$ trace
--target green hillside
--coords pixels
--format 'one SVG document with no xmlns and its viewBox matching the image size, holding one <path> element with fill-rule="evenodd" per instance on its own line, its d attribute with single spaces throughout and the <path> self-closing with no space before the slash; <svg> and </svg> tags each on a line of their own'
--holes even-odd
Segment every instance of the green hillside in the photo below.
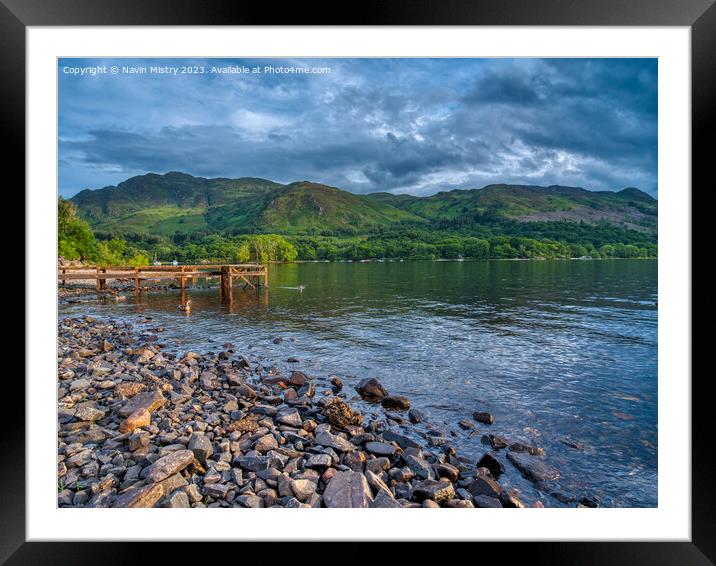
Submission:
<svg viewBox="0 0 716 566">
<path fill-rule="evenodd" d="M 294 235 L 358 235 L 409 227 L 431 230 L 445 230 L 501 224 L 512 227 L 512 231 L 523 231 L 514 227 L 516 223 L 547 225 L 557 222 L 567 222 L 587 226 L 605 225 L 647 233 L 655 233 L 657 224 L 657 200 L 633 187 L 617 192 L 596 192 L 580 188 L 559 186 L 490 185 L 481 189 L 448 191 L 425 197 L 384 193 L 357 195 L 337 188 L 306 181 L 285 185 L 258 178 L 205 178 L 172 172 L 164 175 L 150 174 L 134 177 L 115 186 L 81 192 L 71 199 L 81 215 L 97 233 L 168 237 L 176 235 L 262 233 Z"/>
<path fill-rule="evenodd" d="M 604 222 L 629 229 L 643 231 L 653 231 L 657 226 L 657 200 L 633 187 L 618 192 L 600 191 L 588 191 L 581 188 L 558 186 L 544 187 L 500 184 L 487 186 L 476 190 L 454 190 L 420 198 L 407 195 L 394 195 L 386 193 L 376 193 L 370 196 L 378 202 L 396 207 L 432 221 L 460 221 L 464 223 L 509 220 L 528 222 L 572 221 L 593 224 Z"/>
<path fill-rule="evenodd" d="M 337 231 L 349 231 L 355 228 L 365 230 L 402 222 L 423 223 L 424 220 L 409 212 L 398 209 L 390 205 L 332 187 L 308 182 L 297 182 L 289 185 L 270 202 L 259 216 L 258 223 L 267 231 L 278 233 L 293 234 L 319 233 L 326 230 Z"/>
</svg>

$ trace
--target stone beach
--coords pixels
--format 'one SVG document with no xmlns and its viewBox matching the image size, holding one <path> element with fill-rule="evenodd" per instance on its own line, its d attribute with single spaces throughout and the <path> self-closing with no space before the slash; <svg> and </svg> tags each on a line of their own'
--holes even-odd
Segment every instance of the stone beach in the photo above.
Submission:
<svg viewBox="0 0 716 566">
<path fill-rule="evenodd" d="M 218 352 L 173 354 L 162 340 L 163 329 L 147 317 L 140 324 L 87 317 L 61 319 L 58 324 L 58 506 L 63 507 L 442 507 L 453 508 L 548 507 L 553 497 L 577 507 L 595 507 L 594 500 L 561 494 L 557 482 L 560 476 L 541 448 L 503 438 L 492 415 L 477 408 L 472 418 L 466 416 L 455 425 L 468 434 L 481 434 L 484 450 L 478 454 L 457 454 L 449 435 L 412 429 L 425 418 L 400 392 L 387 391 L 378 380 L 368 377 L 351 386 L 336 376 L 315 377 L 301 371 L 300 362 L 291 363 L 293 370 L 285 372 L 244 355 L 228 342 Z M 545 495 L 527 502 L 515 488 L 499 483 L 506 466 L 513 466 Z M 351 407 L 350 394 L 372 401 L 378 412 L 365 415 Z"/>
</svg>

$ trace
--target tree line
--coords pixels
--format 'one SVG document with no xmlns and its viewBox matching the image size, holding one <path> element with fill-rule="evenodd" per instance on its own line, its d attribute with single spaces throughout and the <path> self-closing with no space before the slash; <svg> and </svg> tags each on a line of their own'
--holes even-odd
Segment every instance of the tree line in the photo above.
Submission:
<svg viewBox="0 0 716 566">
<path fill-rule="evenodd" d="M 60 198 L 58 206 L 58 254 L 67 259 L 107 265 L 147 265 L 152 260 L 167 262 L 176 260 L 182 263 L 220 262 L 239 263 L 248 262 L 332 261 L 390 259 L 526 259 L 535 258 L 556 259 L 579 258 L 655 258 L 659 254 L 654 235 L 604 224 L 595 226 L 562 222 L 518 223 L 476 226 L 462 230 L 405 228 L 375 231 L 365 236 L 291 236 L 272 234 L 240 234 L 232 235 L 210 234 L 179 234 L 169 238 L 130 233 L 122 238 L 112 234 L 94 233 L 88 224 L 78 216 L 75 204 Z"/>
</svg>

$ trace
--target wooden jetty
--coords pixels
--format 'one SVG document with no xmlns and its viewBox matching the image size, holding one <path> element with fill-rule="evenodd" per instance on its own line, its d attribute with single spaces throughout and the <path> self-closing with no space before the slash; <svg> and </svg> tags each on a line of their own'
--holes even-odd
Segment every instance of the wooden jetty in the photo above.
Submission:
<svg viewBox="0 0 716 566">
<path fill-rule="evenodd" d="M 193 281 L 200 278 L 211 278 L 218 277 L 220 281 L 220 289 L 223 294 L 230 295 L 233 288 L 234 280 L 245 288 L 251 288 L 268 287 L 268 270 L 266 264 L 250 264 L 206 265 L 171 265 L 132 267 L 108 266 L 98 266 L 94 268 L 70 266 L 58 268 L 58 280 L 63 285 L 72 280 L 95 280 L 97 292 L 107 288 L 107 280 L 127 280 L 134 281 L 134 288 L 136 293 L 141 293 L 143 281 L 175 280 L 183 293 L 187 281 Z"/>
</svg>

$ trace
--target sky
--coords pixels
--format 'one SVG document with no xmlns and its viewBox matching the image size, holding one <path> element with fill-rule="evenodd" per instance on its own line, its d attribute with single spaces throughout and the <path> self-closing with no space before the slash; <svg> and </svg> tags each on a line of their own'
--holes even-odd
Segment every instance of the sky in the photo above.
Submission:
<svg viewBox="0 0 716 566">
<path fill-rule="evenodd" d="M 657 197 L 657 59 L 75 59 L 58 60 L 58 171 L 60 196 L 69 197 L 82 190 L 114 185 L 134 175 L 179 171 L 202 177 L 259 177 L 279 182 L 314 181 L 358 193 L 382 191 L 426 195 L 445 190 L 478 188 L 493 183 L 578 186 L 591 190 L 617 190 L 634 186 Z M 143 74 L 130 73 L 130 69 L 146 69 Z M 309 68 L 311 73 L 290 72 Z"/>
</svg>

